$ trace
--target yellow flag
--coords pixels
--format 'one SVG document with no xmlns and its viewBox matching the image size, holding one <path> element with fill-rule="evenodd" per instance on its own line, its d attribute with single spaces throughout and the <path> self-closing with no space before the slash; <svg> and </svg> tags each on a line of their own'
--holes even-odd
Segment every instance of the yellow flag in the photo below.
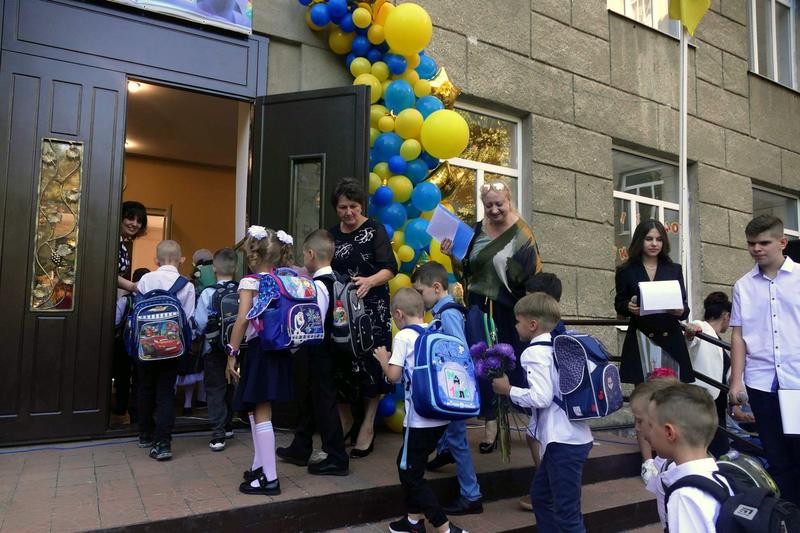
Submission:
<svg viewBox="0 0 800 533">
<path fill-rule="evenodd" d="M 669 0 L 669 18 L 680 20 L 687 30 L 690 35 L 693 35 L 700 21 L 708 10 L 712 0 Z"/>
</svg>

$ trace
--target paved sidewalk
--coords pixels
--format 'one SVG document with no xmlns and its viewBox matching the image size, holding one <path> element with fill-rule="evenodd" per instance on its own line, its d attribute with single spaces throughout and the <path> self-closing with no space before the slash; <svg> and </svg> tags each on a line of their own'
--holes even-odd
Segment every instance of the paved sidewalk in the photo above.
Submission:
<svg viewBox="0 0 800 533">
<path fill-rule="evenodd" d="M 15 448 L 0 448 L 0 532 L 59 532 L 80 531 L 160 520 L 280 501 L 397 484 L 395 458 L 401 443 L 400 435 L 379 432 L 376 437 L 376 452 L 366 458 L 351 461 L 351 474 L 346 477 L 321 477 L 309 475 L 306 469 L 278 461 L 278 469 L 283 494 L 276 497 L 248 496 L 238 492 L 242 471 L 249 468 L 252 457 L 252 440 L 248 431 L 237 432 L 225 451 L 217 453 L 209 451 L 207 434 L 177 435 L 173 441 L 174 459 L 166 462 L 156 462 L 147 456 L 148 450 L 139 449 L 134 438 Z M 477 472 L 529 466 L 531 462 L 527 449 L 522 443 L 514 443 L 511 463 L 503 466 L 497 453 L 482 456 L 477 453 L 477 442 L 483 430 L 476 427 L 468 432 L 476 452 L 473 456 Z M 592 456 L 599 456 L 631 451 L 631 441 L 599 432 Z M 292 434 L 278 432 L 277 446 L 288 445 Z M 453 468 L 446 468 L 444 472 L 430 476 L 453 477 Z"/>
</svg>

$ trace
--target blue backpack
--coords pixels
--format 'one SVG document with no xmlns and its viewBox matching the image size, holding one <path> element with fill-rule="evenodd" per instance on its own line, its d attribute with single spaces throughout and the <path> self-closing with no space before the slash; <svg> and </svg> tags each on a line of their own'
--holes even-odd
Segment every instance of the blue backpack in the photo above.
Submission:
<svg viewBox="0 0 800 533">
<path fill-rule="evenodd" d="M 301 346 L 320 344 L 324 338 L 324 320 L 318 304 L 316 286 L 311 278 L 304 276 L 289 268 L 279 268 L 272 272 L 259 275 L 259 293 L 253 306 L 247 315 L 248 319 L 256 322 L 262 350 L 271 350 L 295 349 Z"/>
<path fill-rule="evenodd" d="M 415 330 L 419 335 L 415 343 L 415 367 L 406 371 L 407 382 L 410 381 L 411 395 L 415 411 L 422 417 L 441 420 L 460 420 L 478 416 L 480 409 L 480 400 L 474 366 L 468 347 L 458 338 L 441 332 L 441 322 L 435 319 L 427 328 L 417 325 L 410 325 L 405 328 Z"/>
<path fill-rule="evenodd" d="M 176 295 L 189 281 L 181 275 L 168 290 L 158 289 L 134 296 L 133 306 L 128 316 L 125 331 L 125 341 L 126 349 L 130 357 L 135 357 L 144 362 L 166 360 L 178 358 L 191 348 L 192 327 Z"/>
<path fill-rule="evenodd" d="M 608 352 L 600 340 L 591 335 L 570 333 L 556 336 L 553 341 L 554 362 L 559 373 L 559 390 L 562 397 L 553 399 L 566 413 L 570 420 L 577 421 L 604 417 L 620 409 L 623 404 L 623 398 L 618 368 L 610 363 Z"/>
</svg>

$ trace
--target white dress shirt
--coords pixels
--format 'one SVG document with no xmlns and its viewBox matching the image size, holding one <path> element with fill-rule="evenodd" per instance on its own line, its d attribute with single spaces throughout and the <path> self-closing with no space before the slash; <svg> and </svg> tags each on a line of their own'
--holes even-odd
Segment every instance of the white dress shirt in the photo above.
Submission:
<svg viewBox="0 0 800 533">
<path fill-rule="evenodd" d="M 553 401 L 554 395 L 561 397 L 558 387 L 559 377 L 554 362 L 552 346 L 530 346 L 521 354 L 520 363 L 527 374 L 528 388 L 512 387 L 510 394 L 511 401 L 518 406 L 534 409 L 528 431 L 541 443 L 540 456 L 544 457 L 547 445 L 552 442 L 575 445 L 589 443 L 594 440 L 587 422 L 576 422 L 569 420 L 566 412 Z M 544 333 L 532 339 L 531 343 L 552 341 L 550 333 Z"/>
<path fill-rule="evenodd" d="M 171 288 L 180 275 L 176 267 L 171 265 L 164 265 L 154 271 L 144 274 L 137 284 L 137 289 L 140 294 L 145 294 L 150 291 L 157 289 L 167 290 Z M 181 304 L 187 319 L 192 319 L 195 309 L 195 292 L 194 287 L 191 283 L 187 283 L 177 294 L 177 298 Z"/>
<path fill-rule="evenodd" d="M 672 493 L 667 504 L 666 512 L 669 532 L 678 533 L 689 532 L 696 533 L 716 533 L 715 523 L 719 513 L 720 505 L 714 497 L 699 489 L 689 487 L 679 488 L 679 489 Z M 719 471 L 714 458 L 707 458 L 687 462 L 669 469 L 661 473 L 659 477 L 664 483 L 668 487 L 683 477 L 690 475 L 700 475 L 710 479 L 714 479 L 711 473 Z"/>
<path fill-rule="evenodd" d="M 657 509 L 662 527 L 666 525 L 666 511 L 664 507 L 665 491 L 662 483 L 661 476 L 665 471 L 675 468 L 677 466 L 673 461 L 669 461 L 657 455 L 653 460 L 658 471 L 658 475 L 651 476 L 645 488 L 656 496 Z"/>
<path fill-rule="evenodd" d="M 332 267 L 329 266 L 323 267 L 318 270 L 312 275 L 317 291 L 317 303 L 320 308 L 323 321 L 326 316 L 330 300 L 330 296 L 326 285 L 321 281 L 315 279 L 320 276 L 328 275 L 333 273 Z"/>
<path fill-rule="evenodd" d="M 722 383 L 726 383 L 727 377 L 723 376 L 724 362 L 723 349 L 710 343 L 696 337 L 687 343 L 693 370 Z M 691 324 L 701 327 L 702 333 L 714 338 L 720 339 L 716 332 L 708 322 L 704 321 L 695 321 Z M 716 400 L 719 394 L 719 389 L 698 379 L 692 383 L 703 388 L 711 395 L 712 399 Z"/>
<path fill-rule="evenodd" d="M 765 392 L 774 391 L 776 379 L 782 389 L 800 389 L 800 296 L 800 269 L 788 256 L 773 280 L 763 275 L 758 265 L 738 280 L 733 288 L 733 304 L 730 324 L 741 328 L 747 351 L 745 364 L 744 381 L 747 386 Z"/>
</svg>

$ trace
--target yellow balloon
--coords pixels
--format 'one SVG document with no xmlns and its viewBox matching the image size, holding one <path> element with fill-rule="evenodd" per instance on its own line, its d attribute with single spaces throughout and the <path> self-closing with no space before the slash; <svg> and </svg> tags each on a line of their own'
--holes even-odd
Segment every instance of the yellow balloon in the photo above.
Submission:
<svg viewBox="0 0 800 533">
<path fill-rule="evenodd" d="M 344 33 L 339 27 L 333 26 L 329 32 L 329 46 L 334 53 L 341 55 L 347 54 L 351 51 L 352 43 L 356 33 Z"/>
<path fill-rule="evenodd" d="M 449 201 L 445 200 L 441 202 L 441 205 L 450 212 L 454 214 L 455 214 L 455 210 L 451 203 Z"/>
<path fill-rule="evenodd" d="M 384 93 L 385 93 L 388 87 L 392 80 L 391 80 L 388 79 L 381 82 L 382 84 L 382 89 Z"/>
<path fill-rule="evenodd" d="M 391 175 L 391 171 L 389 170 L 388 163 L 383 162 L 377 163 L 373 169 L 373 172 L 383 179 L 388 179 Z"/>
<path fill-rule="evenodd" d="M 414 85 L 414 90 L 416 98 L 421 98 L 427 96 L 431 94 L 431 83 L 427 80 L 418 80 Z"/>
<path fill-rule="evenodd" d="M 372 13 L 372 8 L 369 2 L 360 2 L 359 1 L 358 6 L 367 10 L 371 13 Z"/>
<path fill-rule="evenodd" d="M 352 85 L 366 85 L 370 87 L 370 99 L 373 104 L 380 100 L 382 93 L 382 86 L 380 81 L 376 77 L 371 74 L 365 73 L 357 76 Z"/>
<path fill-rule="evenodd" d="M 453 110 L 444 109 L 434 112 L 426 118 L 420 132 L 420 138 L 425 151 L 439 159 L 448 159 L 460 155 L 467 146 L 469 141 L 469 128 L 464 118 Z"/>
<path fill-rule="evenodd" d="M 403 110 L 399 113 L 395 121 L 395 132 L 403 139 L 417 138 L 423 125 L 423 116 L 418 110 L 411 108 Z"/>
<path fill-rule="evenodd" d="M 395 8 L 395 6 L 387 2 L 382 5 L 379 10 L 375 17 L 374 22 L 380 25 L 385 25 L 386 20 L 388 16 Z"/>
<path fill-rule="evenodd" d="M 368 59 L 361 57 L 357 57 L 351 62 L 350 69 L 351 74 L 356 78 L 363 74 L 367 74 L 371 72 L 371 65 Z"/>
<path fill-rule="evenodd" d="M 404 73 L 398 76 L 395 76 L 395 79 L 401 79 L 407 81 L 413 88 L 417 82 L 420 81 L 419 75 L 414 69 L 408 68 Z"/>
<path fill-rule="evenodd" d="M 370 147 L 372 147 L 373 146 L 375 141 L 380 134 L 380 130 L 374 127 L 370 127 Z"/>
<path fill-rule="evenodd" d="M 402 144 L 399 151 L 404 160 L 409 161 L 416 159 L 421 154 L 422 148 L 420 142 L 415 139 L 406 139 Z"/>
<path fill-rule="evenodd" d="M 434 211 L 435 210 L 430 210 L 432 211 L 428 211 L 422 212 L 419 217 L 429 221 L 430 221 L 433 215 Z"/>
<path fill-rule="evenodd" d="M 416 53 L 409 55 L 405 56 L 407 61 L 407 64 L 408 68 L 415 69 L 420 64 L 421 60 L 420 55 Z"/>
<path fill-rule="evenodd" d="M 414 187 L 412 182 L 405 176 L 397 175 L 390 177 L 387 184 L 394 193 L 394 201 L 404 203 L 410 199 Z"/>
<path fill-rule="evenodd" d="M 374 194 L 377 189 L 382 183 L 381 177 L 373 172 L 369 173 L 369 194 Z"/>
<path fill-rule="evenodd" d="M 394 320 L 391 321 L 392 325 L 392 337 L 394 337 L 399 331 L 399 329 L 395 323 Z"/>
<path fill-rule="evenodd" d="M 408 262 L 413 259 L 415 254 L 414 249 L 407 245 L 403 245 L 398 248 L 397 253 L 397 257 L 403 262 Z"/>
<path fill-rule="evenodd" d="M 378 129 L 382 132 L 389 132 L 393 131 L 394 127 L 395 121 L 393 117 L 389 115 L 379 118 Z"/>
<path fill-rule="evenodd" d="M 396 230 L 393 235 L 392 242 L 392 246 L 395 251 L 399 249 L 400 247 L 404 245 L 404 232 L 400 230 Z"/>
<path fill-rule="evenodd" d="M 395 7 L 386 18 L 384 25 L 386 40 L 392 50 L 404 55 L 416 54 L 425 48 L 430 41 L 432 34 L 432 24 L 429 14 L 420 6 L 413 3 L 404 3 Z"/>
<path fill-rule="evenodd" d="M 429 323 L 433 321 L 433 316 L 431 311 L 426 311 L 423 318 L 426 323 Z"/>
<path fill-rule="evenodd" d="M 370 122 L 371 126 L 377 128 L 379 119 L 384 116 L 388 114 L 388 110 L 385 106 L 377 104 L 373 104 L 370 108 Z"/>
<path fill-rule="evenodd" d="M 373 63 L 371 68 L 371 72 L 380 82 L 386 81 L 389 77 L 390 72 L 388 67 L 386 63 L 381 61 Z"/>
<path fill-rule="evenodd" d="M 352 19 L 355 26 L 362 29 L 367 28 L 372 22 L 372 15 L 370 11 L 362 7 L 359 7 L 353 11 L 352 15 Z"/>
<path fill-rule="evenodd" d="M 374 24 L 369 27 L 367 35 L 369 42 L 374 45 L 379 45 L 385 41 L 385 34 L 383 26 L 379 24 Z"/>
<path fill-rule="evenodd" d="M 403 273 L 399 273 L 393 278 L 388 282 L 390 294 L 395 294 L 399 289 L 404 288 L 409 288 L 413 286 L 409 276 Z"/>
<path fill-rule="evenodd" d="M 441 264 L 448 272 L 452 272 L 453 270 L 452 262 L 449 256 L 446 255 L 441 252 L 441 247 L 439 241 L 435 240 L 431 241 L 429 248 L 430 252 L 429 256 L 431 261 L 434 261 Z"/>
<path fill-rule="evenodd" d="M 405 409 L 404 401 L 397 399 L 395 412 L 391 416 L 383 418 L 384 423 L 387 427 L 387 428 L 396 433 L 402 433 L 404 429 Z M 389 3 L 384 5 L 390 5 Z"/>
</svg>

